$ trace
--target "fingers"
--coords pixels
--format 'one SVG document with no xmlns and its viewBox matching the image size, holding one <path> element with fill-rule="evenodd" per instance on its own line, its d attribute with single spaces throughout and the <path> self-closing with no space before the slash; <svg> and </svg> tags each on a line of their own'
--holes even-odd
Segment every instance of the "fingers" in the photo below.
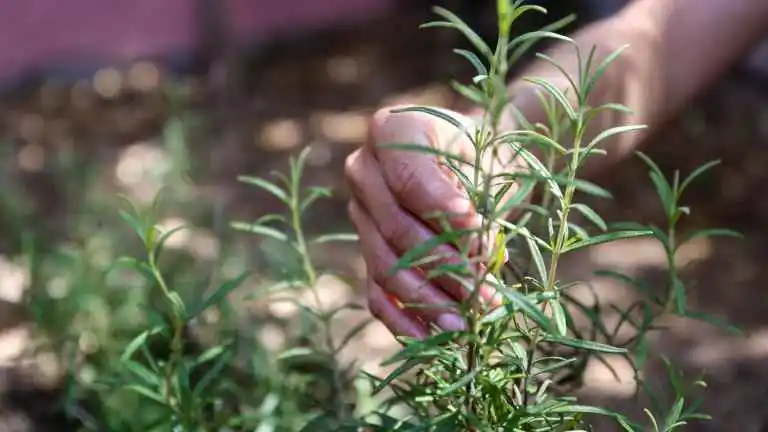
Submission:
<svg viewBox="0 0 768 432">
<path fill-rule="evenodd" d="M 429 334 L 427 326 L 418 320 L 414 315 L 399 307 L 389 298 L 381 287 L 369 277 L 367 285 L 368 307 L 372 315 L 381 322 L 396 336 L 404 336 L 422 339 L 427 337 Z"/>
<path fill-rule="evenodd" d="M 380 165 L 369 148 L 364 147 L 350 156 L 347 162 L 346 173 L 356 201 L 355 206 L 360 205 L 377 234 L 389 245 L 394 253 L 401 255 L 421 245 L 435 237 L 435 233 L 426 225 L 412 214 L 403 209 L 398 203 L 393 193 L 385 187 Z M 458 250 L 447 244 L 440 244 L 428 253 L 435 259 L 420 266 L 425 271 L 448 265 L 457 270 L 466 269 L 466 280 L 470 280 L 470 266 L 466 259 L 462 257 Z M 432 283 L 443 289 L 455 300 L 466 301 L 472 294 L 455 275 L 445 275 L 431 278 Z M 486 301 L 491 301 L 494 290 L 484 287 L 481 291 L 482 298 Z M 370 231 L 361 231 L 361 236 L 368 236 Z"/>
<path fill-rule="evenodd" d="M 482 227 L 483 221 L 468 197 L 466 189 L 452 171 L 433 154 L 418 152 L 414 150 L 397 150 L 385 147 L 389 143 L 422 145 L 452 154 L 474 163 L 474 146 L 465 132 L 474 127 L 469 118 L 447 110 L 442 111 L 466 125 L 466 131 L 461 130 L 449 122 L 426 113 L 412 112 L 393 113 L 394 107 L 378 111 L 374 117 L 369 144 L 375 159 L 379 162 L 384 181 L 399 204 L 406 211 L 414 214 L 436 233 L 444 229 L 433 215 L 441 214 L 448 215 L 447 221 L 452 228 L 475 229 Z M 481 164 L 486 174 L 498 175 L 505 171 L 515 170 L 511 166 L 513 155 L 511 148 L 504 145 L 484 151 L 481 157 Z M 461 244 L 468 242 L 472 255 L 479 255 L 491 249 L 492 242 L 475 239 L 462 239 Z M 458 166 L 467 178 L 473 179 L 475 168 L 465 163 Z M 516 194 L 520 187 L 513 183 L 504 194 L 503 203 Z M 490 186 L 491 195 L 498 192 L 503 183 L 497 175 Z M 479 244 L 484 246 L 485 251 L 480 251 Z"/>
<path fill-rule="evenodd" d="M 444 120 L 434 118 L 428 114 L 415 112 L 391 113 L 392 107 L 376 113 L 372 123 L 370 144 L 374 149 L 374 154 L 381 164 L 384 180 L 402 206 L 422 219 L 433 229 L 440 230 L 439 221 L 429 216 L 439 213 L 448 215 L 448 222 L 455 228 L 479 228 L 481 221 L 463 188 L 457 186 L 454 178 L 450 178 L 445 170 L 440 168 L 436 155 L 407 150 L 388 149 L 380 146 L 388 144 L 419 144 L 455 154 L 467 160 L 471 160 L 471 156 L 468 152 L 474 148 L 468 138 L 457 128 Z"/>
<path fill-rule="evenodd" d="M 447 295 L 431 282 L 426 280 L 421 272 L 416 269 L 405 269 L 393 273 L 389 271 L 397 263 L 397 257 L 380 233 L 368 214 L 361 207 L 354 198 L 350 203 L 349 210 L 350 217 L 360 233 L 360 246 L 367 268 L 369 278 L 386 292 L 392 294 L 402 303 L 414 305 L 413 312 L 424 319 L 435 323 L 444 330 L 462 330 L 465 326 L 463 319 L 456 311 L 456 303 Z"/>
</svg>

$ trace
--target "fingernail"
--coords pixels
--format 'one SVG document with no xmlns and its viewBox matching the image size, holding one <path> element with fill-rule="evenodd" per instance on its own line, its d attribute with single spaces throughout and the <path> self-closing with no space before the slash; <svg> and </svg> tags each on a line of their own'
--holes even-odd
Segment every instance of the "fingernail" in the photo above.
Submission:
<svg viewBox="0 0 768 432">
<path fill-rule="evenodd" d="M 503 299 L 502 294 L 495 288 L 503 284 L 497 279 L 494 275 L 489 273 L 486 278 L 488 284 L 484 286 L 487 287 L 490 295 L 488 300 L 488 304 L 492 309 L 503 304 Z"/>
<path fill-rule="evenodd" d="M 484 220 L 482 216 L 478 214 L 475 214 L 473 218 L 473 221 L 474 227 L 481 227 L 483 226 Z"/>
<path fill-rule="evenodd" d="M 466 325 L 464 321 L 460 316 L 453 314 L 449 313 L 445 313 L 438 316 L 436 322 L 440 328 L 446 331 L 461 331 L 466 329 Z"/>
</svg>

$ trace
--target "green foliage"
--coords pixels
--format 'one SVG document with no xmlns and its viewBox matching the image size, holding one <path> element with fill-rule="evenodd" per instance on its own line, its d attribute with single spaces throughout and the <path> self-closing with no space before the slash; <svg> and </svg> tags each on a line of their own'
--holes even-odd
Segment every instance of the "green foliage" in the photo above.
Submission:
<svg viewBox="0 0 768 432">
<path fill-rule="evenodd" d="M 510 28 L 523 13 L 543 9 L 504 0 L 497 1 L 499 36 L 495 50 L 487 46 L 456 16 L 438 7 L 435 11 L 443 20 L 425 26 L 456 28 L 469 39 L 478 52 L 456 51 L 475 67 L 477 74 L 470 85 L 455 85 L 458 91 L 484 108 L 485 115 L 473 131 L 443 113 L 427 107 L 403 108 L 436 116 L 463 131 L 475 148 L 475 160 L 464 161 L 455 155 L 438 155 L 463 183 L 485 221 L 476 234 L 483 239 L 498 226 L 502 229 L 496 244 L 482 249 L 490 252 L 478 261 L 492 264 L 500 255 L 497 248 L 508 247 L 527 257 L 525 264 L 507 262 L 508 272 L 494 274 L 490 265 L 466 286 L 472 291 L 469 304 L 461 309 L 469 325 L 466 332 L 438 333 L 425 340 L 404 340 L 405 348 L 391 360 L 401 366 L 378 384 L 397 388 L 389 403 L 407 404 L 413 415 L 396 430 L 578 430 L 588 427 L 588 413 L 613 417 L 625 430 L 671 430 L 703 416 L 695 412 L 699 402 L 686 406 L 688 394 L 675 370 L 670 366 L 670 377 L 677 395 L 673 408 L 646 410 L 651 425 L 636 424 L 623 414 L 580 404 L 568 394 L 579 384 L 588 359 L 621 354 L 634 366 L 637 381 L 643 386 L 641 371 L 647 356 L 646 338 L 660 318 L 672 314 L 715 321 L 686 309 L 685 287 L 675 271 L 675 251 L 696 236 L 737 235 L 727 230 L 702 231 L 679 238 L 675 229 L 681 216 L 690 213 L 688 208 L 679 206 L 679 199 L 689 183 L 716 163 L 706 164 L 681 182 L 677 173 L 670 185 L 655 164 L 643 155 L 666 214 L 668 226 L 662 228 L 629 223 L 609 225 L 593 210 L 578 200 L 581 193 L 607 198 L 608 192 L 577 177 L 587 158 L 606 152 L 598 147 L 610 137 L 638 130 L 643 126 L 620 126 L 604 130 L 587 142 L 586 130 L 591 119 L 601 110 L 627 108 L 616 105 L 589 106 L 589 94 L 612 61 L 620 55 L 620 49 L 598 63 L 593 50 L 586 54 L 569 38 L 546 31 L 529 33 L 509 41 Z M 642 301 L 619 313 L 620 322 L 610 331 L 595 307 L 581 302 L 568 292 L 576 284 L 558 280 L 558 265 L 565 254 L 587 247 L 631 237 L 654 237 L 664 246 L 669 262 L 668 294 L 660 299 L 639 288 Z M 526 78 L 538 87 L 548 124 L 532 124 L 517 112 L 519 130 L 499 131 L 499 118 L 511 108 L 506 87 L 510 59 L 520 42 L 550 37 L 572 45 L 581 68 L 575 78 L 544 54 L 537 57 L 551 63 L 567 77 L 573 97 L 541 78 Z M 495 289 L 504 296 L 504 305 L 488 314 L 476 295 L 491 276 Z M 481 164 L 488 154 L 496 158 L 504 154 L 511 154 L 505 165 L 521 159 L 526 167 L 512 172 L 494 172 Z M 400 270 L 418 265 L 437 244 L 431 244 L 401 258 L 397 265 Z M 544 189 L 539 201 L 522 206 L 523 199 L 535 186 Z M 627 342 L 616 337 L 621 326 L 631 326 L 636 334 Z M 465 268 L 454 276 L 459 278 L 479 259 L 462 252 Z M 629 276 L 603 271 L 637 288 L 642 285 Z M 578 324 L 573 312 L 580 312 L 589 318 L 589 329 Z M 572 221 L 573 214 L 579 214 L 594 226 L 582 227 Z M 468 178 L 459 168 L 460 163 L 470 164 L 475 178 Z M 510 208 L 521 210 L 516 222 L 506 221 Z M 513 185 L 521 192 L 504 202 Z M 403 378 L 413 369 L 417 378 Z M 456 272 L 451 267 L 441 273 Z M 456 238 L 448 233 L 442 239 Z M 570 142 L 570 149 L 560 143 Z"/>
<path fill-rule="evenodd" d="M 608 416 L 626 431 L 671 431 L 686 423 L 707 418 L 697 411 L 701 400 L 692 400 L 690 386 L 670 363 L 667 370 L 676 397 L 669 408 L 655 398 L 641 373 L 649 356 L 646 337 L 663 317 L 676 315 L 724 325 L 712 317 L 687 309 L 685 285 L 675 270 L 675 251 L 697 236 L 738 235 L 723 228 L 679 235 L 678 222 L 691 211 L 679 201 L 690 182 L 717 163 L 706 164 L 681 181 L 679 173 L 669 182 L 654 163 L 643 154 L 668 221 L 664 227 L 608 223 L 582 199 L 585 194 L 608 199 L 609 192 L 578 177 L 587 158 L 606 154 L 601 145 L 616 135 L 638 131 L 642 126 L 617 126 L 587 138 L 588 122 L 601 110 L 627 110 L 618 105 L 589 106 L 589 93 L 621 50 L 598 62 L 594 50 L 584 53 L 572 40 L 556 33 L 570 18 L 513 38 L 511 29 L 523 14 L 546 11 L 521 1 L 497 0 L 499 38 L 494 48 L 488 45 L 457 16 L 442 8 L 434 9 L 441 20 L 423 26 L 456 29 L 468 39 L 475 51 L 456 50 L 477 72 L 470 84 L 452 83 L 457 91 L 484 109 L 484 115 L 473 131 L 443 111 L 428 107 L 404 108 L 431 115 L 460 129 L 475 147 L 474 160 L 409 144 L 392 145 L 398 149 L 432 153 L 457 174 L 484 220 L 479 230 L 447 230 L 433 240 L 404 254 L 391 271 L 417 267 L 441 243 L 456 244 L 469 234 L 485 240 L 498 233 L 480 256 L 461 251 L 463 265 L 441 266 L 429 274 L 465 279 L 470 300 L 460 306 L 468 328 L 460 332 L 436 331 L 424 340 L 401 339 L 404 348 L 383 363 L 395 367 L 388 376 L 376 376 L 340 361 L 340 354 L 368 322 L 364 321 L 339 337 L 331 331 L 334 322 L 345 309 L 363 309 L 355 304 L 327 308 L 317 287 L 319 278 L 335 272 L 316 266 L 311 246 L 329 242 L 357 240 L 351 233 L 331 234 L 310 238 L 304 229 L 304 219 L 316 201 L 330 195 L 330 190 L 301 184 L 309 148 L 291 160 L 288 173 L 277 173 L 270 179 L 240 175 L 239 180 L 280 201 L 286 213 L 265 215 L 251 222 L 232 222 L 231 228 L 279 244 L 288 255 L 279 280 L 255 290 L 249 298 L 294 304 L 300 312 L 300 324 L 277 354 L 238 328 L 230 298 L 250 277 L 248 270 L 218 283 L 203 296 L 190 295 L 170 279 L 162 259 L 167 241 L 184 227 L 162 230 L 157 223 L 159 200 L 143 210 L 129 203 L 119 215 L 142 245 L 140 252 L 105 265 L 86 258 L 89 250 L 56 252 L 54 260 L 32 262 L 33 276 L 77 271 L 80 283 L 102 290 L 109 314 L 88 318 L 102 322 L 97 340 L 110 342 L 86 359 L 77 359 L 71 343 L 83 332 L 82 299 L 68 299 L 51 306 L 48 297 L 34 299 L 36 322 L 49 331 L 64 321 L 73 325 L 71 333 L 52 341 L 55 351 L 72 356 L 67 411 L 82 421 L 84 430 L 208 431 L 213 430 L 304 431 L 568 431 L 587 430 L 595 416 Z M 658 295 L 628 275 L 602 269 L 597 275 L 615 278 L 636 290 L 641 300 L 624 311 L 615 307 L 620 322 L 609 325 L 600 314 L 600 304 L 586 304 L 570 293 L 576 282 L 559 280 L 558 267 L 567 253 L 634 236 L 656 238 L 667 253 L 669 271 L 665 295 Z M 539 88 L 547 124 L 532 124 L 517 111 L 517 130 L 499 130 L 500 118 L 512 109 L 507 84 L 510 67 L 538 41 L 546 38 L 573 45 L 581 66 L 577 76 L 568 76 L 568 92 L 538 78 L 526 79 Z M 585 405 L 572 395 L 581 385 L 587 361 L 605 361 L 608 356 L 621 356 L 634 366 L 636 382 L 653 400 L 642 420 L 595 406 Z M 222 322 L 214 345 L 203 347 L 192 341 L 191 329 L 211 310 L 218 313 Z M 503 296 L 503 305 L 490 311 L 477 294 L 484 283 L 492 286 Z M 482 164 L 485 159 L 505 155 L 525 168 L 496 172 Z M 82 361 L 99 372 L 96 380 L 82 377 Z M 618 338 L 620 329 L 633 328 L 632 338 Z M 544 54 L 537 57 L 566 72 Z M 503 261 L 505 248 L 513 259 Z M 58 310 L 56 317 L 40 311 Z M 305 292 L 312 301 L 299 300 Z M 506 219 L 514 208 L 515 220 Z M 586 326 L 576 315 L 587 317 Z"/>
</svg>

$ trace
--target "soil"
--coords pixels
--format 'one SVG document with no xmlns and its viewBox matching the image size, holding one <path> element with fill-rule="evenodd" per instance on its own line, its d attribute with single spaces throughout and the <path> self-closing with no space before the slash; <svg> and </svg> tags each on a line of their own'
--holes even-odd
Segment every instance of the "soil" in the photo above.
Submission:
<svg viewBox="0 0 768 432">
<path fill-rule="evenodd" d="M 342 177 L 344 159 L 365 136 L 365 118 L 377 107 L 400 99 L 455 107 L 457 102 L 444 83 L 448 78 L 467 73 L 450 51 L 457 40 L 414 30 L 425 15 L 401 13 L 366 25 L 273 44 L 247 61 L 228 62 L 230 77 L 240 77 L 221 86 L 201 76 L 180 77 L 194 105 L 213 120 L 190 138 L 190 150 L 200 169 L 195 181 L 206 196 L 214 196 L 235 218 L 275 211 L 276 202 L 252 199 L 253 190 L 235 183 L 236 173 L 262 175 L 285 166 L 287 155 L 308 142 L 315 147 L 307 181 L 336 188 L 336 196 L 318 208 L 311 230 L 349 228 L 345 211 L 347 192 Z M 688 172 L 707 160 L 722 159 L 722 166 L 691 188 L 685 202 L 694 210 L 685 227 L 724 226 L 743 232 L 745 240 L 718 239 L 696 243 L 684 251 L 683 279 L 691 286 L 690 307 L 725 318 L 748 332 L 748 337 L 737 337 L 688 322 L 670 322 L 670 332 L 652 340 L 655 352 L 663 353 L 692 373 L 705 370 L 709 389 L 703 407 L 715 420 L 690 430 L 768 431 L 768 413 L 762 404 L 768 395 L 768 306 L 768 297 L 760 291 L 768 279 L 768 270 L 760 269 L 768 251 L 768 201 L 759 197 L 768 175 L 768 79 L 733 72 L 690 106 L 685 114 L 648 142 L 647 153 L 667 172 L 677 169 Z M 73 86 L 43 82 L 7 96 L 0 110 L 3 134 L 13 139 L 16 161 L 1 175 L 22 187 L 34 201 L 36 220 L 51 230 L 52 235 L 65 235 L 57 221 L 65 218 L 71 202 L 47 168 L 25 169 L 23 154 L 33 146 L 70 146 L 90 163 L 112 166 L 118 163 L 121 151 L 158 133 L 172 111 L 159 85 L 167 76 L 159 68 L 158 78 L 145 85 L 126 83 L 116 95 L 106 83 L 99 87 L 88 81 Z M 627 242 L 573 257 L 564 264 L 563 277 L 590 281 L 602 295 L 629 301 L 622 288 L 593 278 L 590 270 L 599 267 L 621 268 L 656 283 L 662 266 L 656 246 L 642 242 Z M 597 180 L 617 197 L 611 203 L 593 203 L 608 220 L 662 221 L 651 184 L 640 162 L 633 158 Z M 0 431 L 65 431 L 44 424 L 47 410 L 30 411 L 30 407 L 48 406 L 54 395 L 27 384 L 11 369 L 0 374 Z M 599 366 L 589 370 L 585 398 L 634 409 L 637 405 L 627 395 L 626 383 L 614 384 Z M 373 331 L 356 348 L 375 358 L 390 349 L 385 333 Z M 324 254 L 334 263 L 359 270 L 359 257 L 353 246 Z M 5 239 L 0 246 L 9 253 L 19 245 Z M 655 361 L 647 372 L 651 378 L 662 375 Z M 0 333 L 15 327 L 0 321 Z"/>
</svg>

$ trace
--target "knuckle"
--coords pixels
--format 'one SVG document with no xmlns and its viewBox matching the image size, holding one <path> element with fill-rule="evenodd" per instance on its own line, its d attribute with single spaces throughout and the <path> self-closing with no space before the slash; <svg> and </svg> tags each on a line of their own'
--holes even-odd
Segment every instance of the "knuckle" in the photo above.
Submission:
<svg viewBox="0 0 768 432">
<path fill-rule="evenodd" d="M 381 286 L 385 286 L 384 281 L 386 277 L 386 267 L 382 262 L 382 260 L 379 254 L 371 253 L 364 253 L 364 259 L 366 271 L 368 292 L 369 296 L 376 291 L 375 285 Z"/>
<path fill-rule="evenodd" d="M 388 267 L 380 259 L 376 258 L 368 266 L 368 273 L 373 282 L 377 284 L 382 287 L 387 287 L 390 276 L 388 272 Z"/>
<path fill-rule="evenodd" d="M 412 239 L 418 235 L 418 233 L 414 232 L 413 228 L 405 216 L 401 214 L 399 210 L 398 210 L 388 217 L 382 218 L 382 222 L 380 226 L 380 231 L 383 238 L 397 249 L 401 250 L 409 246 Z"/>
<path fill-rule="evenodd" d="M 417 167 L 412 163 L 401 158 L 394 168 L 393 171 L 394 177 L 391 188 L 393 193 L 397 196 L 406 196 L 412 194 L 420 180 L 420 173 Z"/>
<path fill-rule="evenodd" d="M 367 307 L 372 316 L 377 319 L 381 319 L 383 314 L 382 309 L 381 298 L 375 294 L 374 289 L 371 282 L 368 283 L 367 302 Z"/>
</svg>

